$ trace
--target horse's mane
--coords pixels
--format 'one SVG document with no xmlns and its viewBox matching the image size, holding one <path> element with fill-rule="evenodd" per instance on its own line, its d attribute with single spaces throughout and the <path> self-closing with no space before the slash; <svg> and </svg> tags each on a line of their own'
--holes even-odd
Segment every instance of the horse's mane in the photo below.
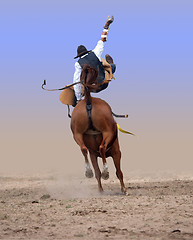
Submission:
<svg viewBox="0 0 193 240">
<path fill-rule="evenodd" d="M 94 68 L 90 66 L 87 64 L 86 63 L 83 67 L 80 78 L 81 83 L 88 89 L 94 89 L 98 88 L 98 85 L 96 80 L 98 75 L 98 71 Z"/>
</svg>

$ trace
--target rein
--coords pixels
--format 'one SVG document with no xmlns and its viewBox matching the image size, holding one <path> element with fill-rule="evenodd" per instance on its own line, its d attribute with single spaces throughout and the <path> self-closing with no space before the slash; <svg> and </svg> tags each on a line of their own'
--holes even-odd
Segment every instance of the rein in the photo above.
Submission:
<svg viewBox="0 0 193 240">
<path fill-rule="evenodd" d="M 88 90 L 88 86 L 86 86 L 86 84 L 80 81 L 72 84 L 66 85 L 65 87 L 56 89 L 48 89 L 43 86 L 46 86 L 46 81 L 45 79 L 42 85 L 42 89 L 48 91 L 58 91 L 62 90 L 67 89 L 77 84 L 83 84 L 86 89 Z M 128 115 L 127 114 L 121 115 L 115 114 L 113 111 L 112 114 L 114 117 L 121 118 L 128 118 Z M 68 117 L 71 118 L 70 109 L 69 105 L 67 105 L 68 109 Z M 91 113 L 91 109 L 86 110 Z M 103 84 L 97 84 L 99 86 Z"/>
<path fill-rule="evenodd" d="M 71 87 L 77 84 L 82 83 L 80 81 L 66 86 L 62 88 L 56 89 L 47 89 L 44 87 L 46 84 L 46 80 L 44 80 L 44 83 L 42 85 L 42 89 L 48 91 L 54 91 L 63 90 Z"/>
<path fill-rule="evenodd" d="M 77 84 L 83 84 L 85 88 L 86 87 L 87 88 L 86 84 L 82 83 L 81 81 L 71 84 L 64 86 L 66 87 L 55 89 L 48 89 L 43 86 L 46 86 L 46 81 L 45 79 L 42 85 L 42 89 L 48 91 L 58 91 L 66 89 L 71 87 Z M 101 83 L 99 84 L 95 84 L 95 86 L 99 86 L 103 84 Z"/>
</svg>

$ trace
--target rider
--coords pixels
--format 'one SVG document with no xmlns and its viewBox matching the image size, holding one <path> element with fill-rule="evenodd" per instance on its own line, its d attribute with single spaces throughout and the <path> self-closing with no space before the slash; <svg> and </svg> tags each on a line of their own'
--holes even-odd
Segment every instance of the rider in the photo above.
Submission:
<svg viewBox="0 0 193 240">
<path fill-rule="evenodd" d="M 103 83 L 105 79 L 105 73 L 104 68 L 101 62 L 101 56 L 104 48 L 104 44 L 107 39 L 107 37 L 109 29 L 109 25 L 114 21 L 114 17 L 113 16 L 110 18 L 108 17 L 101 36 L 101 40 L 99 40 L 96 46 L 92 51 L 88 51 L 85 46 L 82 45 L 78 46 L 77 51 L 77 56 L 73 58 L 75 59 L 79 57 L 79 59 L 75 64 L 75 71 L 73 79 L 73 83 L 79 82 L 82 69 L 84 64 L 87 64 L 97 69 L 98 71 L 97 83 L 101 84 L 97 90 L 95 90 L 95 92 L 99 92 L 102 90 L 106 89 L 108 85 L 108 83 Z M 73 105 L 76 105 L 78 101 L 80 101 L 82 96 L 81 93 L 81 84 L 76 84 L 78 85 L 74 85 L 75 97 L 75 104 Z M 106 54 L 105 56 L 106 60 L 111 66 L 112 73 L 114 73 L 116 69 L 116 65 L 113 63 L 113 59 L 110 55 Z"/>
</svg>

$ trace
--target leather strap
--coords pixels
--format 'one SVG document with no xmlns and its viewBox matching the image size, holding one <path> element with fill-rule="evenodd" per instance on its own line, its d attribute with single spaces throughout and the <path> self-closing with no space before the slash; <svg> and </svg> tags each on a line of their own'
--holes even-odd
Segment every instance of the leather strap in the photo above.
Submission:
<svg viewBox="0 0 193 240">
<path fill-rule="evenodd" d="M 93 125 L 92 119 L 91 118 L 92 104 L 91 103 L 86 105 L 86 109 L 88 114 L 89 122 L 89 128 L 93 130 L 95 130 L 94 126 Z"/>
</svg>

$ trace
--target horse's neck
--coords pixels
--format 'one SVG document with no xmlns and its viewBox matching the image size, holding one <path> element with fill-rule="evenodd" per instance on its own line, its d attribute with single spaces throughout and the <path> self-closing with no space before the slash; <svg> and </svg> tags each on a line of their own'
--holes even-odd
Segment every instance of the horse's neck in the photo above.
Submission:
<svg viewBox="0 0 193 240">
<path fill-rule="evenodd" d="M 92 101 L 92 96 L 91 98 L 90 91 L 89 90 L 85 88 L 85 96 L 86 104 L 89 105 L 90 105 Z"/>
</svg>

